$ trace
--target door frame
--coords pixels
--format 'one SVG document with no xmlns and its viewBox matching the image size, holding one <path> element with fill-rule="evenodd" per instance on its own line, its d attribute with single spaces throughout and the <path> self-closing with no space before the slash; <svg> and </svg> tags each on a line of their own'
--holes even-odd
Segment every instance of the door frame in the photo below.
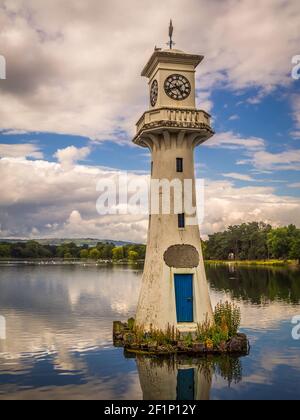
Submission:
<svg viewBox="0 0 300 420">
<path fill-rule="evenodd" d="M 196 315 L 196 307 L 195 290 L 196 270 L 194 269 L 188 269 L 183 268 L 183 269 L 172 268 L 171 271 L 171 277 L 173 292 L 173 299 L 175 310 L 175 315 L 177 323 L 178 324 L 182 325 L 183 324 L 193 324 L 195 323 Z M 176 295 L 175 284 L 175 275 L 177 274 L 185 274 L 192 275 L 192 281 L 193 301 L 193 321 L 191 322 L 178 322 L 177 319 Z"/>
</svg>

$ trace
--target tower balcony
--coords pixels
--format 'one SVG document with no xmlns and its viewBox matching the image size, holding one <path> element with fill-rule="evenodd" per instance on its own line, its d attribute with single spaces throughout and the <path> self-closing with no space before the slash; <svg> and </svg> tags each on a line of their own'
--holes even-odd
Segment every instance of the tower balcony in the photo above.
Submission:
<svg viewBox="0 0 300 420">
<path fill-rule="evenodd" d="M 137 123 L 137 134 L 134 139 L 134 143 L 138 144 L 142 134 L 145 132 L 161 131 L 167 129 L 170 131 L 186 130 L 187 131 L 195 131 L 199 130 L 203 131 L 207 131 L 209 138 L 214 134 L 210 124 L 211 117 L 206 111 L 194 109 L 183 109 L 163 107 L 151 110 L 144 113 Z"/>
</svg>

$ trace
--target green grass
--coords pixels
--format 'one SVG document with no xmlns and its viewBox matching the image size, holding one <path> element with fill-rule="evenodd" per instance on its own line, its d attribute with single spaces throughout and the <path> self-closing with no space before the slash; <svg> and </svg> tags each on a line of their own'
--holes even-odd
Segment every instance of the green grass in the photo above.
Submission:
<svg viewBox="0 0 300 420">
<path fill-rule="evenodd" d="M 273 259 L 271 260 L 236 260 L 232 261 L 224 260 L 207 260 L 204 262 L 211 265 L 220 264 L 231 264 L 243 266 L 276 266 L 280 267 L 287 266 L 295 266 L 299 263 L 295 260 L 279 260 Z"/>
</svg>

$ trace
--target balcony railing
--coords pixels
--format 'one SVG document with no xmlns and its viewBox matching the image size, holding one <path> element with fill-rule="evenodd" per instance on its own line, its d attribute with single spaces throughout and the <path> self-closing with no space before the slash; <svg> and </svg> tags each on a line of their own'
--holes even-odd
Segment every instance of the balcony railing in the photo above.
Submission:
<svg viewBox="0 0 300 420">
<path fill-rule="evenodd" d="M 160 125 L 164 126 L 164 122 L 168 126 L 176 126 L 178 123 L 178 126 L 195 127 L 199 126 L 203 124 L 210 127 L 210 115 L 203 110 L 189 109 L 158 108 L 145 112 L 138 122 L 137 125 L 137 133 L 140 133 L 144 128 L 146 129 L 151 126 Z"/>
</svg>

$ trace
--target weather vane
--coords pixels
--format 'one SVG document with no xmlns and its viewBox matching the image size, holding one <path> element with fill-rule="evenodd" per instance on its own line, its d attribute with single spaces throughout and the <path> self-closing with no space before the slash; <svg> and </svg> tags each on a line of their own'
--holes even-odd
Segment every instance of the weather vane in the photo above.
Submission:
<svg viewBox="0 0 300 420">
<path fill-rule="evenodd" d="M 170 20 L 169 33 L 169 37 L 170 39 L 168 43 L 167 42 L 167 46 L 168 44 L 171 50 L 173 46 L 176 45 L 174 41 L 173 40 L 173 35 L 174 29 L 172 20 Z"/>
</svg>

